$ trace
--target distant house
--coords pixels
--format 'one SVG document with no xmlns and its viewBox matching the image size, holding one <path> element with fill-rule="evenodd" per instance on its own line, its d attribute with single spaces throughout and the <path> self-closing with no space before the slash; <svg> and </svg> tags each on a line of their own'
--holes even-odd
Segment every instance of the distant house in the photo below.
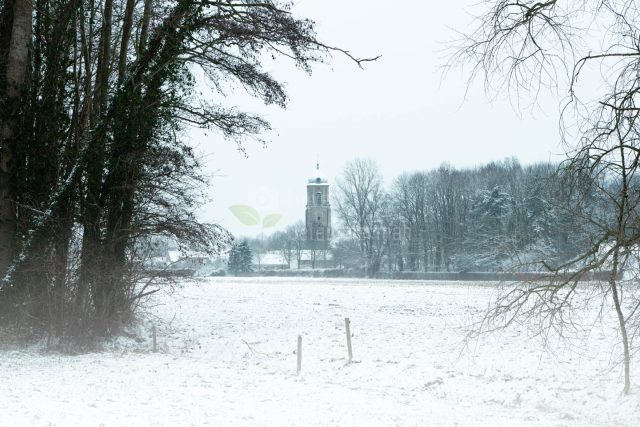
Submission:
<svg viewBox="0 0 640 427">
<path fill-rule="evenodd" d="M 289 267 L 285 259 L 281 254 L 276 251 L 271 251 L 265 253 L 253 255 L 253 262 L 252 266 L 254 271 L 284 270 L 289 268 Z"/>
<path fill-rule="evenodd" d="M 300 261 L 296 267 L 300 269 L 319 269 L 334 268 L 335 265 L 331 251 L 322 249 L 324 250 L 305 250 L 301 252 Z"/>
<path fill-rule="evenodd" d="M 331 252 L 327 250 L 303 250 L 300 255 L 300 262 L 298 263 L 295 251 L 292 255 L 290 266 L 287 264 L 286 260 L 279 251 L 271 251 L 259 254 L 254 254 L 252 267 L 254 272 L 294 269 L 315 269 L 334 268 L 333 258 Z"/>
<path fill-rule="evenodd" d="M 180 251 L 174 250 L 165 250 L 163 251 L 158 251 L 148 260 L 146 264 L 151 267 L 156 268 L 165 268 L 169 267 L 174 263 L 181 259 L 183 255 Z"/>
<path fill-rule="evenodd" d="M 218 256 L 211 256 L 205 253 L 190 251 L 166 250 L 163 254 L 158 254 L 152 257 L 147 261 L 147 265 L 153 269 L 162 270 L 169 272 L 179 272 L 183 274 L 187 273 L 197 275 L 208 275 L 217 270 L 224 268 L 224 262 L 222 258 Z"/>
<path fill-rule="evenodd" d="M 182 269 L 189 269 L 198 270 L 206 267 L 213 263 L 212 259 L 209 255 L 200 253 L 187 253 L 172 264 L 175 268 Z"/>
</svg>

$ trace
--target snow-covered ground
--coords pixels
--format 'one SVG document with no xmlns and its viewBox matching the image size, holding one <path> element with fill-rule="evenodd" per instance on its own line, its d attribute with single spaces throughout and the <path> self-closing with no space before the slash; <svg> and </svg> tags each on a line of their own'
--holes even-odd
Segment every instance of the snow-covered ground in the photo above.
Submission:
<svg viewBox="0 0 640 427">
<path fill-rule="evenodd" d="M 634 393 L 622 397 L 621 369 L 616 362 L 619 352 L 614 320 L 605 315 L 604 324 L 592 326 L 588 341 L 579 347 L 554 346 L 554 353 L 544 351 L 540 339 L 530 338 L 522 326 L 463 346 L 466 325 L 481 315 L 496 287 L 481 283 L 385 282 L 358 280 L 213 278 L 203 282 L 185 283 L 171 292 L 158 293 L 146 305 L 137 333 L 145 339 L 118 339 L 105 352 L 76 356 L 40 353 L 36 351 L 0 351 L 0 425 L 79 425 L 83 426 L 114 425 L 349 425 L 624 426 L 640 426 L 640 364 L 633 372 Z M 344 317 L 352 319 L 354 363 L 347 364 Z M 298 334 L 303 335 L 302 374 L 296 375 L 296 343 Z M 150 353 L 151 322 L 157 324 L 159 353 Z"/>
</svg>

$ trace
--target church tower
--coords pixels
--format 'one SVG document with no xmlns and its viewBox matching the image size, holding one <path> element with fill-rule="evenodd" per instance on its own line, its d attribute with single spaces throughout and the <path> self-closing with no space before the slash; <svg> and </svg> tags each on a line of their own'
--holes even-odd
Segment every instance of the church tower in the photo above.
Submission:
<svg viewBox="0 0 640 427">
<path fill-rule="evenodd" d="M 308 180 L 307 187 L 306 226 L 307 241 L 311 244 L 321 243 L 317 246 L 326 246 L 331 236 L 331 209 L 329 201 L 329 185 L 327 180 L 319 170 L 319 165 L 317 162 L 315 172 L 312 177 Z"/>
</svg>

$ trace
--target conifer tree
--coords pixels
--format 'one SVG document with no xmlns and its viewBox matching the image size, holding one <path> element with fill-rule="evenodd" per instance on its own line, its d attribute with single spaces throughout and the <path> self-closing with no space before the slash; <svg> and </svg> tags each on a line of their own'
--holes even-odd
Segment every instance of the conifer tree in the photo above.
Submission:
<svg viewBox="0 0 640 427">
<path fill-rule="evenodd" d="M 229 253 L 228 268 L 229 272 L 235 275 L 242 273 L 252 272 L 253 255 L 247 240 L 243 240 L 233 244 Z"/>
</svg>

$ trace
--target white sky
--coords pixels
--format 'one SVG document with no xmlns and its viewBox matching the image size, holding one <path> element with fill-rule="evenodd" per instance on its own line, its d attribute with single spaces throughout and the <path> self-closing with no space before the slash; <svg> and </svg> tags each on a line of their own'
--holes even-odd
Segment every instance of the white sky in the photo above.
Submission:
<svg viewBox="0 0 640 427">
<path fill-rule="evenodd" d="M 237 204 L 251 205 L 263 216 L 273 213 L 283 214 L 282 220 L 272 231 L 303 219 L 306 200 L 306 180 L 312 174 L 317 156 L 322 170 L 332 184 L 348 161 L 356 157 L 370 157 L 378 163 L 387 184 L 404 171 L 433 169 L 444 162 L 460 167 L 471 166 L 515 156 L 523 163 L 549 160 L 561 152 L 558 134 L 558 103 L 551 97 L 543 98 L 541 107 L 518 114 L 506 99 L 489 101 L 479 85 L 472 87 L 465 100 L 466 81 L 458 71 L 442 79 L 441 67 L 446 61 L 445 44 L 457 37 L 451 28 L 464 29 L 470 23 L 469 10 L 476 0 L 451 0 L 446 2 L 406 1 L 399 3 L 364 0 L 296 0 L 293 13 L 316 20 L 320 41 L 345 48 L 360 57 L 383 55 L 377 62 L 365 64 L 365 71 L 338 54 L 329 65 L 317 65 L 310 77 L 283 60 L 266 65 L 276 78 L 286 82 L 290 101 L 287 109 L 267 108 L 243 96 L 233 97 L 239 108 L 263 114 L 271 123 L 274 129 L 267 147 L 247 144 L 248 158 L 243 157 L 232 142 L 226 141 L 219 135 L 192 131 L 190 135 L 206 158 L 207 171 L 215 176 L 209 193 L 212 200 L 199 214 L 203 221 L 219 223 L 235 234 L 250 236 L 261 232 L 260 228 L 243 226 L 233 216 L 227 207 Z"/>
</svg>

